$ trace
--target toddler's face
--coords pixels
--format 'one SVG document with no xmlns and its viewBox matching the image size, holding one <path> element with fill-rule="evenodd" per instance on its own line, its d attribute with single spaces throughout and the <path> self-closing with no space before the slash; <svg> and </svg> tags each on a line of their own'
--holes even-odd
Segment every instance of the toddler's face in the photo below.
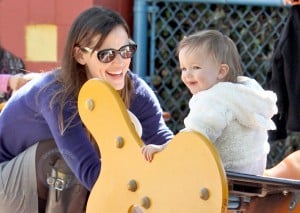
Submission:
<svg viewBox="0 0 300 213">
<path fill-rule="evenodd" d="M 205 50 L 198 49 L 197 51 L 191 51 L 186 47 L 185 47 L 179 51 L 179 60 L 181 72 L 181 78 L 184 83 L 188 88 L 193 95 L 201 91 L 206 90 L 213 86 L 220 81 L 220 68 L 221 64 L 216 62 L 212 57 L 207 54 Z"/>
</svg>

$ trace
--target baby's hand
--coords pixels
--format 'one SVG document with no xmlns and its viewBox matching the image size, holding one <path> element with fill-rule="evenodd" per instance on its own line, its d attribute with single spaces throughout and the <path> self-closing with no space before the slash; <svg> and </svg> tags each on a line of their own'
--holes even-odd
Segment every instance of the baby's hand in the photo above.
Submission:
<svg viewBox="0 0 300 213">
<path fill-rule="evenodd" d="M 143 146 L 141 150 L 143 155 L 144 155 L 145 159 L 150 162 L 152 161 L 153 157 L 154 154 L 161 151 L 163 149 L 163 145 L 158 145 L 151 144 Z"/>
</svg>

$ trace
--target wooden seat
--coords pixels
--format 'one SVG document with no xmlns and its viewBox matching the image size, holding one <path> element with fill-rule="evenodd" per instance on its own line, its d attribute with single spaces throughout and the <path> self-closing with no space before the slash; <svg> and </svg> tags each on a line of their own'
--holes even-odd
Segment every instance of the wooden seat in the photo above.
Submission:
<svg viewBox="0 0 300 213">
<path fill-rule="evenodd" d="M 121 98 L 111 86 L 99 80 L 94 79 L 88 81 L 81 89 L 78 101 L 79 113 L 84 123 L 93 135 L 97 142 L 101 152 L 101 170 L 100 175 L 91 192 L 87 206 L 87 213 L 98 212 L 148 212 L 158 213 L 191 212 L 226 212 L 228 196 L 226 176 L 218 155 L 211 142 L 198 133 L 192 132 L 179 133 L 174 137 L 165 150 L 155 155 L 151 163 L 147 162 L 142 155 L 140 149 L 143 143 L 136 133 Z"/>
</svg>

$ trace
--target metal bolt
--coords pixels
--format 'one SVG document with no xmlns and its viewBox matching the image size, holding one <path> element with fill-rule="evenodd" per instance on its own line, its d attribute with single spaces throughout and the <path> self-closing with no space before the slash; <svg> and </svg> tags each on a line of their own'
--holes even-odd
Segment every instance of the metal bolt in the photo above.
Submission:
<svg viewBox="0 0 300 213">
<path fill-rule="evenodd" d="M 141 203 L 142 207 L 144 207 L 146 209 L 150 208 L 151 204 L 150 198 L 146 196 L 142 198 Z"/>
<path fill-rule="evenodd" d="M 137 205 L 133 205 L 130 209 L 129 213 L 145 213 L 144 208 L 141 207 Z"/>
<path fill-rule="evenodd" d="M 86 100 L 85 104 L 85 108 L 91 111 L 94 109 L 95 105 L 93 100 L 91 99 L 87 99 L 89 100 Z"/>
<path fill-rule="evenodd" d="M 204 187 L 204 189 L 203 187 L 200 191 L 200 198 L 203 200 L 208 200 L 209 198 L 209 190 L 208 189 Z"/>
<path fill-rule="evenodd" d="M 129 181 L 128 184 L 128 190 L 134 192 L 137 190 L 137 182 L 133 179 Z"/>
<path fill-rule="evenodd" d="M 296 206 L 297 202 L 294 200 L 292 200 L 289 206 L 289 210 L 293 210 Z"/>
<path fill-rule="evenodd" d="M 120 136 L 116 138 L 116 144 L 117 148 L 122 148 L 124 145 L 124 141 L 123 137 Z"/>
</svg>

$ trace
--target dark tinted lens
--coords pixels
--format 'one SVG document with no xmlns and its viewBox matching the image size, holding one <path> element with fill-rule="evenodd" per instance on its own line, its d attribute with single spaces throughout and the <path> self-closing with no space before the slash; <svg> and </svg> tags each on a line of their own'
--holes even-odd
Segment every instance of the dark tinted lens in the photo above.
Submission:
<svg viewBox="0 0 300 213">
<path fill-rule="evenodd" d="M 137 45 L 131 44 L 124 46 L 119 50 L 120 54 L 123 58 L 129 58 L 133 57 L 134 54 L 137 48 Z"/>
<path fill-rule="evenodd" d="M 116 51 L 114 50 L 105 50 L 98 52 L 98 56 L 97 54 L 99 60 L 104 63 L 108 63 L 112 61 L 112 59 L 113 61 L 116 55 Z"/>
<path fill-rule="evenodd" d="M 135 44 L 130 44 L 122 47 L 118 50 L 112 49 L 108 49 L 100 51 L 97 54 L 98 60 L 104 63 L 109 63 L 115 59 L 116 55 L 117 54 L 119 53 L 120 54 L 122 58 L 126 59 L 131 58 L 134 54 L 137 48 L 137 45 Z"/>
</svg>

